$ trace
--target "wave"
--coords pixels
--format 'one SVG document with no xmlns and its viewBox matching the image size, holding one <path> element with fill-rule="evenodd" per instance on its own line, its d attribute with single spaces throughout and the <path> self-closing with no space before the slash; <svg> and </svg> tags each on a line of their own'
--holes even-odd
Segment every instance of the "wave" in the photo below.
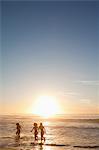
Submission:
<svg viewBox="0 0 99 150">
<path fill-rule="evenodd" d="M 56 147 L 67 147 L 80 148 L 89 149 L 87 148 L 91 149 L 95 149 L 99 148 L 99 145 L 76 145 L 64 144 L 50 143 L 38 143 L 32 142 L 31 141 L 30 146 L 39 146 L 37 145 L 43 146 L 41 145 L 45 146 Z M 18 143 L 14 144 L 10 143 L 7 145 L 9 146 L 15 147 L 22 146 L 27 146 L 27 142 L 25 143 L 21 143 L 22 144 L 20 145 L 20 143 Z M 2 144 L 1 143 L 0 148 L 5 148 L 7 146 L 6 144 Z"/>
<path fill-rule="evenodd" d="M 31 145 L 35 145 L 33 146 L 38 145 L 52 146 L 59 146 L 57 147 L 64 146 L 72 146 L 68 144 L 61 144 L 49 143 L 51 144 L 47 143 L 31 143 Z M 77 148 L 99 148 L 99 145 L 91 145 L 93 146 L 87 145 L 88 146 L 82 145 L 75 145 L 72 147 Z"/>
<path fill-rule="evenodd" d="M 4 136 L 0 137 L 3 139 L 13 139 L 13 137 L 7 136 L 2 137 Z"/>
<path fill-rule="evenodd" d="M 65 145 L 67 144 L 61 144 L 49 143 L 36 143 L 33 142 L 29 144 L 36 146 L 34 145 L 39 145 L 52 146 L 71 146 L 69 144 Z"/>
<path fill-rule="evenodd" d="M 99 126 L 94 126 L 96 127 L 92 126 L 94 127 L 90 126 L 77 126 L 73 125 L 75 126 L 54 126 L 52 127 L 56 129 L 60 128 L 64 128 L 69 129 L 69 128 L 76 129 L 99 129 Z M 51 127 L 53 126 L 49 126 L 47 127 Z"/>
<path fill-rule="evenodd" d="M 73 147 L 78 148 L 99 148 L 99 145 L 87 146 L 75 145 L 77 146 L 73 146 Z"/>
<path fill-rule="evenodd" d="M 65 128 L 69 128 L 80 129 L 99 129 L 99 127 L 83 127 L 85 126 L 81 127 L 71 126 Z"/>
</svg>

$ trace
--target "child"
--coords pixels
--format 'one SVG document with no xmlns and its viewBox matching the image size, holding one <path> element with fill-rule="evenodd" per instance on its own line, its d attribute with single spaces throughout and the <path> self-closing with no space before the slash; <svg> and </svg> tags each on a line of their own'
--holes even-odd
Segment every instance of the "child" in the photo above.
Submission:
<svg viewBox="0 0 99 150">
<path fill-rule="evenodd" d="M 41 122 L 39 128 L 41 136 L 41 141 L 44 140 L 45 142 L 44 132 L 45 134 L 45 129 L 42 123 Z"/>
<path fill-rule="evenodd" d="M 16 134 L 18 137 L 19 139 L 20 137 L 20 135 L 21 127 L 19 123 L 16 123 L 16 130 L 17 128 Z"/>
<path fill-rule="evenodd" d="M 38 127 L 37 123 L 34 123 L 34 125 L 31 131 L 31 133 L 34 129 L 34 133 L 35 141 L 38 140 Z"/>
</svg>

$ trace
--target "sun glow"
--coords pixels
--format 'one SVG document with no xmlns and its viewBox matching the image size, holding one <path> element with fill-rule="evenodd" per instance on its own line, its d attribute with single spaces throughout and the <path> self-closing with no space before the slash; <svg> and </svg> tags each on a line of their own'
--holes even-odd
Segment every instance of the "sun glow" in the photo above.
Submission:
<svg viewBox="0 0 99 150">
<path fill-rule="evenodd" d="M 36 101 L 35 107 L 33 113 L 40 116 L 45 117 L 49 117 L 53 116 L 58 113 L 59 113 L 59 107 L 57 103 L 56 104 L 56 99 L 54 97 L 48 96 L 40 96 Z"/>
</svg>

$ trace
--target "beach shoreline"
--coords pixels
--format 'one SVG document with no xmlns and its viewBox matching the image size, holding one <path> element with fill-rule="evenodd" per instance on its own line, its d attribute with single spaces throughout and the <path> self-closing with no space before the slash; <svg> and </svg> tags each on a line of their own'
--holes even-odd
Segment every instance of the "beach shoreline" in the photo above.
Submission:
<svg viewBox="0 0 99 150">
<path fill-rule="evenodd" d="M 13 148 L 0 148 L 0 150 L 16 150 Z"/>
</svg>

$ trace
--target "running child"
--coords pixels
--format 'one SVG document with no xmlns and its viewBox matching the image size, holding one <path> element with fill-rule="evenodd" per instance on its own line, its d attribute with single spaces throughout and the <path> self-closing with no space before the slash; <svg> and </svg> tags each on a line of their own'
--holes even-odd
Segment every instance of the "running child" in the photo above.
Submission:
<svg viewBox="0 0 99 150">
<path fill-rule="evenodd" d="M 41 141 L 44 140 L 45 142 L 45 137 L 44 136 L 45 132 L 45 128 L 41 122 L 39 128 L 41 137 Z"/>
<path fill-rule="evenodd" d="M 19 123 L 16 123 L 16 130 L 17 128 L 16 134 L 18 137 L 19 138 L 20 138 L 21 126 Z"/>
<path fill-rule="evenodd" d="M 34 131 L 35 142 L 37 139 L 38 141 L 38 127 L 37 123 L 34 123 L 34 125 L 31 131 L 31 132 Z"/>
</svg>

